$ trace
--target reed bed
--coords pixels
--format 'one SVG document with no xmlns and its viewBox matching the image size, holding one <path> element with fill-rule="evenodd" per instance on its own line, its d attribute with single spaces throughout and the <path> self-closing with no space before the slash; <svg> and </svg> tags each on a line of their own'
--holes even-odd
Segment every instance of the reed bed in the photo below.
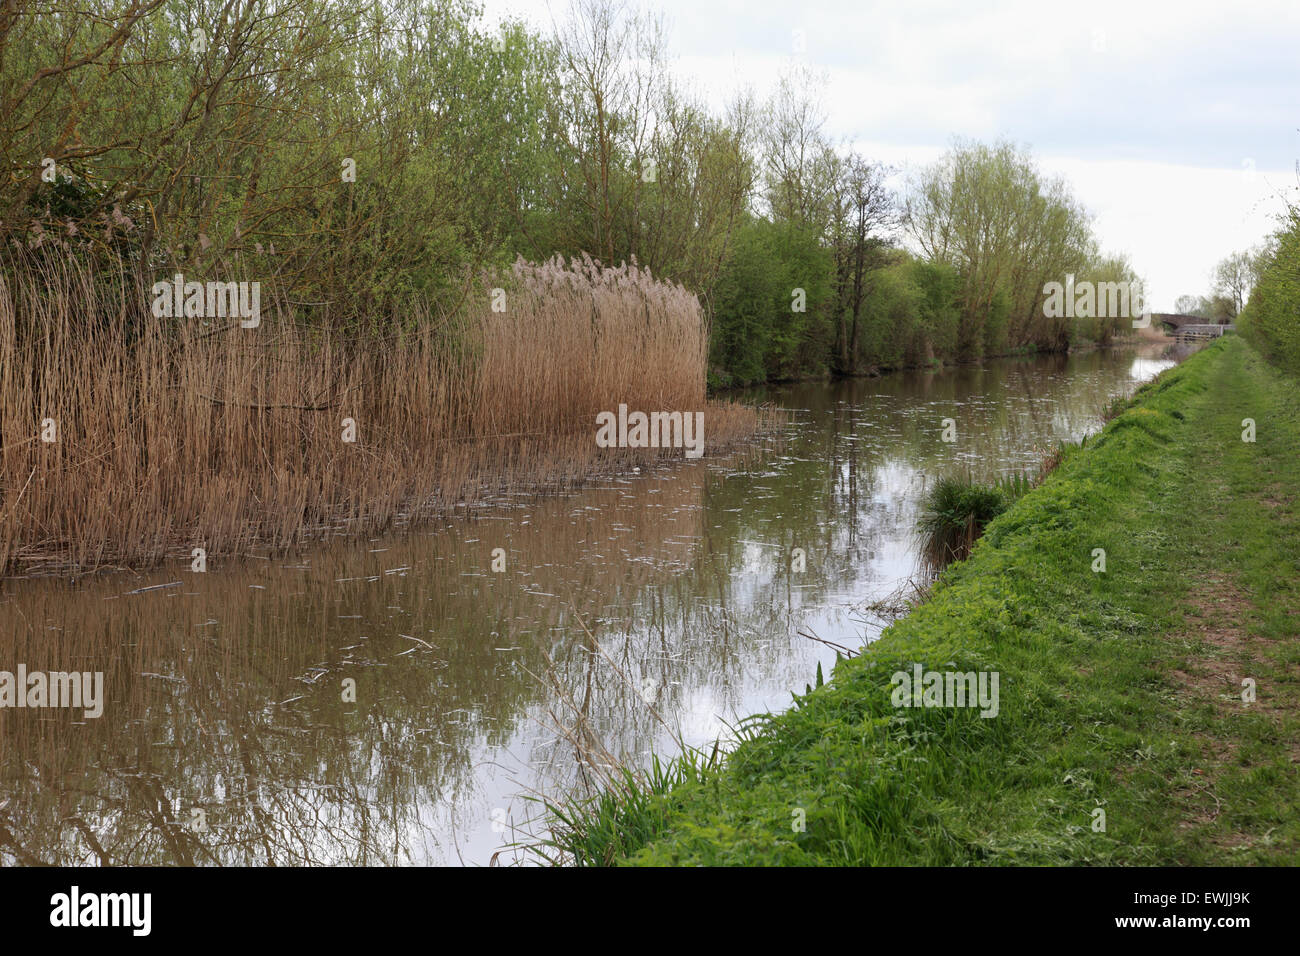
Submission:
<svg viewBox="0 0 1300 956">
<path fill-rule="evenodd" d="M 237 319 L 154 318 L 147 283 L 126 267 L 110 275 L 67 256 L 0 264 L 0 569 L 8 572 L 85 571 L 120 565 L 144 566 L 203 547 L 209 556 L 295 547 L 314 535 L 378 532 L 522 486 L 558 487 L 655 457 L 683 454 L 673 449 L 600 449 L 595 444 L 595 415 L 621 404 L 648 411 L 704 411 L 707 451 L 753 432 L 758 413 L 733 403 L 709 403 L 704 396 L 708 330 L 696 296 L 633 265 L 606 269 L 590 259 L 516 264 L 508 273 L 487 280 L 451 315 L 416 307 L 364 331 L 309 326 L 280 293 L 264 295 L 260 326 L 242 329 Z"/>
</svg>

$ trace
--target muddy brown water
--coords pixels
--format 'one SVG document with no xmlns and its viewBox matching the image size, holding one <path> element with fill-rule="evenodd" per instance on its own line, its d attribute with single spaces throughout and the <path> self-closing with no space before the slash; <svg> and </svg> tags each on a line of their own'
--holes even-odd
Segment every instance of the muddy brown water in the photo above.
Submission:
<svg viewBox="0 0 1300 956">
<path fill-rule="evenodd" d="M 688 745 L 707 745 L 745 714 L 785 708 L 821 665 L 829 675 L 835 652 L 800 631 L 855 649 L 878 635 L 882 622 L 863 608 L 917 574 L 917 504 L 929 481 L 956 470 L 987 478 L 1035 467 L 1044 448 L 1098 429 L 1103 404 L 1174 363 L 1159 346 L 991 362 L 973 367 L 769 389 L 760 396 L 791 410 L 787 427 L 738 454 L 671 463 L 561 496 L 522 494 L 408 533 L 314 547 L 299 554 L 210 563 L 205 574 L 184 565 L 83 580 L 9 580 L 0 585 L 0 670 L 103 672 L 103 714 L 89 719 L 82 709 L 0 708 L 0 862 L 71 864 L 487 864 L 529 859 L 504 845 L 543 831 L 529 793 L 577 793 L 595 774 L 555 725 L 584 723 L 610 753 L 633 764 L 676 752 L 673 736 L 654 719 L 648 700 Z M 956 421 L 957 442 L 940 440 L 945 418 Z M 492 570 L 496 548 L 504 549 L 505 571 Z"/>
</svg>

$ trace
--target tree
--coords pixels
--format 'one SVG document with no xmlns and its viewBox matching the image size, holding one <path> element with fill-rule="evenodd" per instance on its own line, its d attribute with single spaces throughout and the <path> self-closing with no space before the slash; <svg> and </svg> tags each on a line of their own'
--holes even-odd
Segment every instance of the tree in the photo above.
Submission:
<svg viewBox="0 0 1300 956">
<path fill-rule="evenodd" d="M 637 255 L 636 240 L 642 202 L 646 192 L 646 172 L 657 162 L 650 152 L 654 136 L 655 108 L 662 96 L 667 73 L 664 63 L 664 31 L 662 18 L 629 10 L 624 3 L 610 0 L 575 0 L 566 21 L 556 29 L 563 73 L 562 96 L 557 100 L 551 123 L 562 146 L 556 171 L 561 203 L 568 206 L 569 249 L 588 252 L 610 264 Z M 634 228 L 619 227 L 629 217 Z"/>
<path fill-rule="evenodd" d="M 831 230 L 835 261 L 837 293 L 833 369 L 843 375 L 857 371 L 860 356 L 861 324 L 864 300 L 871 290 L 870 275 L 883 264 L 890 231 L 897 221 L 896 205 L 885 181 L 888 169 L 852 153 L 838 163 L 838 175 L 833 187 Z"/>
<path fill-rule="evenodd" d="M 1059 348 L 1069 343 L 1069 319 L 1047 316 L 1042 306 L 1044 285 L 1049 281 L 1065 282 L 1067 275 L 1080 273 L 1097 255 L 1086 214 L 1060 180 L 1043 180 L 1027 154 L 1006 142 L 993 145 L 960 143 L 911 182 L 904 204 L 904 222 L 924 254 L 932 261 L 953 265 L 963 276 L 962 304 L 957 346 L 960 356 L 969 357 L 1007 344 Z"/>
<path fill-rule="evenodd" d="M 817 97 L 826 80 L 801 63 L 781 75 L 776 92 L 763 111 L 761 134 L 763 198 L 769 215 L 774 221 L 799 222 L 820 237 L 827 232 L 833 213 L 833 197 L 841 162 L 824 132 L 826 115 Z"/>
<path fill-rule="evenodd" d="M 1259 276 L 1242 316 L 1242 331 L 1271 359 L 1295 374 L 1300 374 L 1300 207 L 1292 207 L 1281 218 L 1280 228 L 1256 258 Z"/>
<path fill-rule="evenodd" d="M 1216 264 L 1213 274 L 1213 291 L 1215 295 L 1223 297 L 1229 305 L 1230 318 L 1235 318 L 1241 311 L 1250 292 L 1253 282 L 1253 267 L 1252 254 L 1248 252 L 1234 252 Z"/>
</svg>

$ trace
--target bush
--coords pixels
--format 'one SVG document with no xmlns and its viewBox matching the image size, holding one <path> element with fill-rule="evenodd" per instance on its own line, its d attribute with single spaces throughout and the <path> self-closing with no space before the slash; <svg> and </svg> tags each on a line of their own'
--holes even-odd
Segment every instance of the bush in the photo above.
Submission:
<svg viewBox="0 0 1300 956">
<path fill-rule="evenodd" d="M 1269 359 L 1295 374 L 1300 374 L 1300 210 L 1293 210 L 1289 225 L 1278 233 L 1276 249 L 1262 264 L 1257 282 L 1239 320 L 1239 328 Z"/>
<path fill-rule="evenodd" d="M 809 231 L 791 225 L 755 220 L 738 229 L 730 255 L 714 288 L 709 365 L 714 368 L 713 380 L 738 385 L 821 374 L 825 371 L 829 346 L 829 307 L 831 299 L 831 255 Z M 804 289 L 803 312 L 792 309 L 794 289 Z"/>
</svg>

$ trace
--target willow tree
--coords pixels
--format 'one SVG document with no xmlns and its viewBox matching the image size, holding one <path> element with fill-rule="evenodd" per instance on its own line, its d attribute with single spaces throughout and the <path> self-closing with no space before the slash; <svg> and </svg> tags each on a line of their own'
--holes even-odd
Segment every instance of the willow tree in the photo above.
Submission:
<svg viewBox="0 0 1300 956">
<path fill-rule="evenodd" d="M 0 195 L 0 231 L 26 248 L 57 243 L 114 252 L 125 238 L 139 270 L 152 274 L 181 271 L 198 278 L 254 278 L 275 284 L 275 301 L 291 305 L 298 318 L 332 323 L 402 313 L 396 306 L 416 296 L 450 304 L 466 276 L 515 250 L 526 227 L 526 209 L 542 205 L 540 156 L 553 154 L 544 113 L 559 87 L 554 47 L 515 23 L 490 33 L 479 24 L 479 9 L 467 0 L 368 0 L 343 6 L 323 0 L 92 0 L 89 10 L 68 0 L 14 1 L 0 10 L 0 155 L 8 176 Z"/>
<path fill-rule="evenodd" d="M 566 19 L 556 29 L 561 71 L 561 93 L 553 105 L 550 119 L 559 147 L 555 172 L 556 203 L 565 232 L 561 243 L 571 251 L 583 251 L 610 263 L 637 254 L 620 224 L 627 215 L 636 223 L 647 186 L 656 178 L 657 158 L 650 154 L 656 120 L 655 106 L 667 81 L 662 20 L 608 0 L 575 0 Z"/>
<path fill-rule="evenodd" d="M 1240 251 L 1231 254 L 1216 264 L 1213 274 L 1213 290 L 1215 294 L 1221 296 L 1231 304 L 1231 314 L 1233 318 L 1240 313 L 1249 294 L 1254 281 L 1254 267 L 1252 253 L 1244 251 Z"/>
<path fill-rule="evenodd" d="M 957 267 L 963 278 L 958 346 L 961 355 L 975 355 L 1007 344 L 1062 348 L 1068 340 L 1068 329 L 1046 317 L 1041 307 L 1044 284 L 1084 270 L 1095 250 L 1086 214 L 1061 181 L 1044 179 L 1026 153 L 1003 141 L 993 145 L 960 143 L 913 181 L 905 199 L 905 221 L 912 236 L 929 259 Z"/>
<path fill-rule="evenodd" d="M 834 211 L 835 193 L 841 162 L 825 130 L 827 116 L 820 98 L 826 79 L 801 63 L 782 73 L 772 97 L 764 106 L 759 143 L 762 167 L 762 198 L 766 213 L 775 222 L 799 223 L 819 237 L 827 236 Z"/>
<path fill-rule="evenodd" d="M 722 118 L 711 115 L 703 106 L 670 86 L 665 89 L 656 112 L 657 120 L 652 136 L 653 182 L 643 183 L 641 193 L 624 218 L 628 247 L 663 277 L 673 279 L 706 296 L 712 289 L 730 249 L 731 240 L 752 195 L 757 173 L 748 146 L 753 134 L 753 106 L 742 96 Z"/>
</svg>

